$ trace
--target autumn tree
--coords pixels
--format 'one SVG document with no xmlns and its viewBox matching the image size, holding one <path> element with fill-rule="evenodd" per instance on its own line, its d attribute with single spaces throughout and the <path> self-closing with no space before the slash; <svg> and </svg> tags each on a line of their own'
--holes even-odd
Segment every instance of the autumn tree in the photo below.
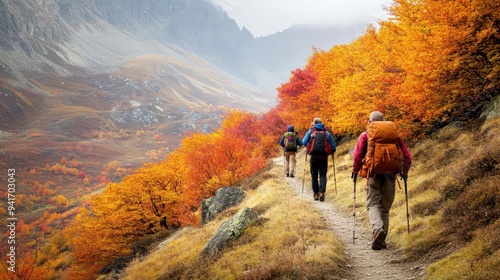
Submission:
<svg viewBox="0 0 500 280">
<path fill-rule="evenodd" d="M 328 51 L 315 51 L 304 69 L 293 71 L 290 81 L 278 88 L 280 101 L 277 107 L 283 119 L 304 126 L 306 120 L 316 116 L 322 117 L 333 132 L 340 135 L 358 134 L 366 125 L 366 116 L 373 110 L 383 111 L 387 119 L 398 121 L 406 135 L 416 139 L 434 127 L 443 125 L 457 119 L 466 119 L 478 116 L 484 106 L 493 96 L 498 94 L 499 56 L 500 47 L 499 16 L 500 4 L 496 1 L 424 1 L 396 0 L 389 10 L 391 15 L 387 21 L 381 21 L 378 29 L 369 25 L 365 33 L 350 44 L 334 46 Z M 303 120 L 294 114 L 310 116 Z"/>
<path fill-rule="evenodd" d="M 303 69 L 297 69 L 291 72 L 291 76 L 289 81 L 281 85 L 278 89 L 278 97 L 281 102 L 276 106 L 280 117 L 290 124 L 294 124 L 299 129 L 309 128 L 311 121 L 314 117 L 323 113 L 324 107 L 328 107 L 328 101 L 327 96 L 322 94 L 317 88 L 318 84 L 318 73 L 311 68 L 313 67 L 309 64 Z"/>
</svg>

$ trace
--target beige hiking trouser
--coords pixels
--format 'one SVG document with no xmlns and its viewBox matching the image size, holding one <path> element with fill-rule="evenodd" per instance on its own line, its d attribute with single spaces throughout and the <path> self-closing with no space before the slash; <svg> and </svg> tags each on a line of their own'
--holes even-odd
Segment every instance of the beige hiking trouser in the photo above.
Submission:
<svg viewBox="0 0 500 280">
<path fill-rule="evenodd" d="M 294 175 L 295 177 L 296 163 L 296 152 L 285 152 L 284 155 L 285 159 L 285 163 L 284 168 L 285 174 Z"/>
<path fill-rule="evenodd" d="M 388 233 L 389 225 L 389 213 L 393 203 L 395 195 L 395 186 L 396 174 L 386 174 L 378 175 L 378 174 L 373 177 L 369 178 L 369 185 L 366 191 L 366 203 L 370 221 L 372 226 L 372 234 L 374 234 L 378 229 L 383 228 L 386 233 Z"/>
</svg>

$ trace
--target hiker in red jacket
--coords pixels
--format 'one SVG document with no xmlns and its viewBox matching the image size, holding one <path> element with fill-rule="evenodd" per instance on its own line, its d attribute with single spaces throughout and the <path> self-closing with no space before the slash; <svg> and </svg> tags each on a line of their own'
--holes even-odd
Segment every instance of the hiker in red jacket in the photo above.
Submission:
<svg viewBox="0 0 500 280">
<path fill-rule="evenodd" d="M 372 250 L 379 250 L 386 247 L 385 241 L 389 227 L 389 213 L 393 203 L 395 195 L 395 182 L 397 173 L 386 173 L 382 174 L 368 174 L 368 179 L 366 193 L 366 205 L 372 227 Z M 353 153 L 354 160 L 353 164 L 352 177 L 355 181 L 358 174 L 362 168 L 365 161 L 368 148 L 368 132 L 364 131 L 359 137 Z M 398 136 L 398 144 L 401 150 L 404 160 L 401 176 L 406 176 L 411 165 L 412 157 L 402 139 Z M 370 114 L 369 123 L 377 121 L 384 121 L 383 114 L 378 111 L 374 111 Z"/>
</svg>

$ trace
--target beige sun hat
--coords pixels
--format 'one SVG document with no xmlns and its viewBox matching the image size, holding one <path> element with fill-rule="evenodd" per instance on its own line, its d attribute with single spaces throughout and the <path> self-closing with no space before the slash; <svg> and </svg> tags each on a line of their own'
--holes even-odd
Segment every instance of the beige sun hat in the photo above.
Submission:
<svg viewBox="0 0 500 280">
<path fill-rule="evenodd" d="M 370 115 L 369 121 L 371 122 L 372 121 L 381 121 L 385 120 L 383 118 L 383 114 L 381 112 L 377 111 L 373 111 Z"/>
</svg>

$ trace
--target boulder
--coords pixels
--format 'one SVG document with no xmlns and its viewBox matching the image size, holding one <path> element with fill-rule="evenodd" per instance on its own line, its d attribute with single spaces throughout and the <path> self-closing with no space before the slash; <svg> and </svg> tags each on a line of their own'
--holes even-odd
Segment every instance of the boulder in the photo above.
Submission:
<svg viewBox="0 0 500 280">
<path fill-rule="evenodd" d="M 500 96 L 495 97 L 485 109 L 481 115 L 482 118 L 483 116 L 487 120 L 494 118 L 500 117 Z"/>
<path fill-rule="evenodd" d="M 245 207 L 236 214 L 230 219 L 224 222 L 214 235 L 208 242 L 202 250 L 199 257 L 206 258 L 215 258 L 219 256 L 223 249 L 226 244 L 230 241 L 237 239 L 248 227 L 252 225 L 259 215 L 251 208 Z"/>
<path fill-rule="evenodd" d="M 209 198 L 202 201 L 202 214 L 201 221 L 202 225 L 203 225 L 214 219 L 217 215 L 229 207 L 234 206 L 238 204 L 243 200 L 244 196 L 244 192 L 242 189 L 235 187 L 223 187 L 216 191 L 215 196 Z"/>
</svg>

